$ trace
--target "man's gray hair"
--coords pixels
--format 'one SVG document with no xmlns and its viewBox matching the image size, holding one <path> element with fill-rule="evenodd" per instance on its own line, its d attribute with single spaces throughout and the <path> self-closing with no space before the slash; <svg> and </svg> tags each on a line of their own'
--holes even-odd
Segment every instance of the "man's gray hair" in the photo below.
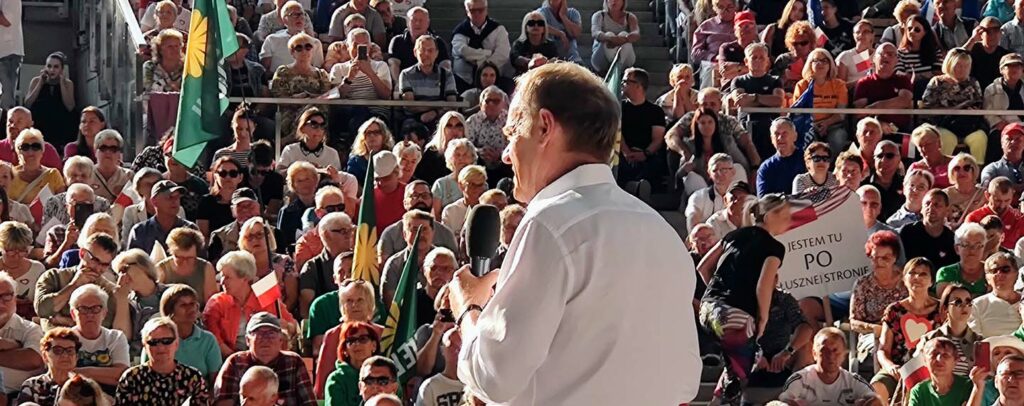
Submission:
<svg viewBox="0 0 1024 406">
<path fill-rule="evenodd" d="M 345 224 L 348 226 L 352 226 L 352 220 L 346 213 L 340 212 L 332 212 L 323 217 L 319 222 L 318 231 L 321 237 L 329 230 L 340 224 Z"/>
<path fill-rule="evenodd" d="M 868 193 L 873 193 L 881 198 L 881 194 L 878 188 L 872 185 L 868 184 L 867 185 L 863 185 L 858 188 L 856 192 L 861 199 Z"/>
<path fill-rule="evenodd" d="M 479 102 L 481 105 L 484 104 L 487 97 L 493 94 L 496 94 L 500 96 L 503 102 L 507 105 L 509 102 L 509 97 L 507 93 L 495 85 L 491 85 L 484 89 L 481 93 L 479 97 Z"/>
<path fill-rule="evenodd" d="M 885 48 L 892 47 L 894 51 L 898 50 L 895 44 L 886 42 L 883 42 L 877 46 L 874 52 L 873 57 L 877 57 L 881 55 L 882 52 Z"/>
<path fill-rule="evenodd" d="M 770 128 L 770 132 L 773 133 L 782 126 L 787 126 L 791 131 L 796 132 L 796 128 L 792 120 L 786 119 L 776 119 L 771 122 Z"/>
<path fill-rule="evenodd" d="M 90 283 L 79 287 L 74 290 L 69 301 L 70 307 L 77 307 L 77 305 L 84 297 L 93 296 L 98 298 L 102 304 L 104 309 L 106 309 L 109 298 L 109 294 L 95 284 Z"/>
<path fill-rule="evenodd" d="M 984 228 L 977 223 L 971 222 L 966 222 L 956 229 L 954 233 L 954 239 L 956 244 L 960 244 L 964 243 L 966 239 L 972 235 L 980 235 L 983 241 L 983 245 L 987 239 L 987 234 Z"/>
<path fill-rule="evenodd" d="M 895 148 L 899 155 L 899 146 L 894 142 L 890 140 L 882 140 L 877 143 L 874 151 L 874 155 L 880 154 L 885 147 L 890 147 Z"/>
<path fill-rule="evenodd" d="M 253 366 L 248 368 L 241 378 L 239 385 L 240 387 L 252 381 L 260 382 L 266 396 L 271 396 L 279 391 L 279 379 L 276 373 L 271 368 L 264 366 Z"/>
<path fill-rule="evenodd" d="M 425 13 L 428 17 L 428 19 L 430 14 L 429 11 L 424 7 L 420 6 L 416 6 L 409 9 L 406 14 L 406 17 L 410 20 L 412 19 L 414 14 L 420 12 Z"/>
<path fill-rule="evenodd" d="M 14 278 L 6 271 L 0 271 L 0 284 L 7 283 L 11 287 L 12 291 L 16 290 L 18 286 Z"/>
<path fill-rule="evenodd" d="M 448 248 L 444 247 L 434 247 L 425 257 L 424 262 L 425 266 L 428 265 L 433 265 L 438 257 L 442 256 L 447 257 L 452 260 L 454 264 L 458 265 L 454 252 Z"/>
</svg>

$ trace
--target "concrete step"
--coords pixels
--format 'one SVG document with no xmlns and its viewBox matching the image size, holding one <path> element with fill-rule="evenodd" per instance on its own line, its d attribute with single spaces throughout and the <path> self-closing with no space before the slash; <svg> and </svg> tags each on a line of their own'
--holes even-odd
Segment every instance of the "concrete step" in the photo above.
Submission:
<svg viewBox="0 0 1024 406">
<path fill-rule="evenodd" d="M 524 11 L 538 8 L 542 5 L 542 0 L 499 0 L 497 1 L 491 1 L 489 5 L 490 8 L 502 7 L 507 8 L 517 8 Z M 603 8 L 603 0 L 572 0 L 569 5 L 580 10 L 596 10 Z M 431 0 L 427 2 L 428 8 L 432 10 L 436 8 L 449 7 L 455 7 L 462 8 L 463 1 L 459 0 Z M 633 12 L 638 11 L 649 11 L 651 0 L 626 0 L 627 9 Z"/>
<path fill-rule="evenodd" d="M 521 26 L 521 21 L 527 11 L 523 8 L 509 6 L 504 3 L 492 3 L 488 9 L 488 13 L 491 18 L 503 23 L 507 22 L 516 21 L 520 22 L 517 27 Z M 436 6 L 431 3 L 430 8 L 432 19 L 449 17 L 454 16 L 465 16 L 465 10 L 461 4 L 450 6 Z M 654 16 L 653 11 L 631 11 L 630 12 L 636 15 L 640 22 L 650 21 L 654 21 Z M 579 9 L 584 20 L 588 23 L 593 13 L 600 9 L 600 7 L 591 9 Z"/>
<path fill-rule="evenodd" d="M 455 27 L 465 19 L 465 15 L 455 14 L 446 14 L 440 15 L 436 14 L 432 14 L 431 19 L 431 27 L 438 33 L 450 33 Z M 640 29 L 641 35 L 651 34 L 656 36 L 660 35 L 658 29 L 658 23 L 641 20 L 640 25 Z M 521 21 L 522 15 L 514 19 L 496 20 L 504 25 L 509 32 L 519 32 L 521 28 Z M 590 33 L 591 27 L 589 15 L 584 20 L 582 26 L 583 32 Z M 444 38 L 451 38 L 449 35 Z"/>
</svg>

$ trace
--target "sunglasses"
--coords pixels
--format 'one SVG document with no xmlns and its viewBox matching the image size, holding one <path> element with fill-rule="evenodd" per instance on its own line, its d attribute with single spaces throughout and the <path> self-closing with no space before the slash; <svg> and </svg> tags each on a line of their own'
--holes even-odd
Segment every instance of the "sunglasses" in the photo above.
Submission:
<svg viewBox="0 0 1024 406">
<path fill-rule="evenodd" d="M 826 155 L 814 155 L 810 157 L 811 161 L 817 163 L 826 163 L 830 161 L 830 157 Z"/>
<path fill-rule="evenodd" d="M 43 144 L 41 143 L 24 143 L 26 144 L 22 144 L 19 148 L 20 151 L 42 151 L 43 149 Z"/>
<path fill-rule="evenodd" d="M 991 269 L 986 270 L 987 273 L 992 274 L 1009 274 L 1014 273 L 1017 271 L 1015 269 L 1010 266 L 1006 265 L 1002 266 Z"/>
<path fill-rule="evenodd" d="M 949 306 L 958 307 L 966 307 L 971 305 L 971 301 L 970 300 L 962 299 L 957 299 L 949 301 Z"/>
<path fill-rule="evenodd" d="M 893 159 L 897 157 L 897 153 L 893 153 L 889 152 L 891 153 L 884 153 L 876 154 L 875 157 L 877 159 L 883 159 L 887 160 L 889 159 Z"/>
<path fill-rule="evenodd" d="M 93 306 L 77 306 L 76 309 L 79 313 L 83 314 L 94 315 L 101 313 L 105 307 L 102 305 L 95 305 Z"/>
<path fill-rule="evenodd" d="M 325 127 L 326 125 L 324 121 L 309 120 L 304 123 L 304 126 L 307 126 L 313 129 L 321 129 Z"/>
<path fill-rule="evenodd" d="M 273 169 L 261 169 L 251 168 L 250 173 L 254 176 L 265 176 L 269 175 L 274 172 Z"/>
<path fill-rule="evenodd" d="M 544 27 L 546 24 L 545 20 L 529 20 L 531 21 L 527 21 L 526 26 L 529 27 Z"/>
<path fill-rule="evenodd" d="M 379 377 L 368 376 L 362 379 L 362 381 L 365 384 L 371 386 L 384 386 L 389 384 L 393 382 L 393 379 L 390 377 Z"/>
<path fill-rule="evenodd" d="M 233 170 L 221 170 L 216 173 L 221 177 L 234 178 L 236 178 L 242 175 L 242 171 L 235 169 L 231 169 Z"/>
<path fill-rule="evenodd" d="M 500 99 L 485 99 L 485 104 L 492 105 L 496 105 L 501 103 L 503 101 Z"/>
<path fill-rule="evenodd" d="M 102 146 L 99 146 L 97 149 L 98 151 L 106 153 L 118 153 L 122 151 L 120 146 L 106 145 Z"/>
<path fill-rule="evenodd" d="M 449 123 L 445 125 L 445 128 L 463 128 L 464 126 L 464 124 L 460 122 L 457 122 L 453 123 Z"/>
<path fill-rule="evenodd" d="M 909 32 L 914 33 L 920 33 L 924 32 L 924 30 L 923 28 L 918 26 L 915 26 L 911 28 L 910 27 Z"/>
<path fill-rule="evenodd" d="M 284 16 L 287 17 L 293 17 L 291 18 L 299 17 L 303 16 L 304 13 L 299 12 L 295 12 L 293 13 L 289 13 Z"/>
<path fill-rule="evenodd" d="M 342 204 L 328 205 L 323 208 L 325 212 L 330 213 L 342 212 L 345 210 L 345 206 L 342 202 Z"/>
<path fill-rule="evenodd" d="M 291 48 L 295 52 L 310 51 L 314 48 L 313 44 L 309 43 L 304 43 L 306 44 L 299 44 Z"/>
<path fill-rule="evenodd" d="M 345 344 L 347 345 L 362 344 L 366 344 L 371 342 L 373 338 L 367 335 L 357 336 L 351 337 L 345 340 Z"/>
<path fill-rule="evenodd" d="M 146 340 L 146 344 L 151 347 L 160 346 L 168 346 L 174 343 L 176 339 L 173 337 L 165 337 L 165 338 Z"/>
<path fill-rule="evenodd" d="M 73 347 L 66 347 L 52 346 L 47 351 L 56 356 L 77 356 L 77 350 Z"/>
<path fill-rule="evenodd" d="M 974 169 L 974 167 L 970 165 L 962 165 L 960 166 L 955 166 L 952 168 L 954 172 L 961 172 L 959 171 L 968 172 L 972 172 Z"/>
</svg>

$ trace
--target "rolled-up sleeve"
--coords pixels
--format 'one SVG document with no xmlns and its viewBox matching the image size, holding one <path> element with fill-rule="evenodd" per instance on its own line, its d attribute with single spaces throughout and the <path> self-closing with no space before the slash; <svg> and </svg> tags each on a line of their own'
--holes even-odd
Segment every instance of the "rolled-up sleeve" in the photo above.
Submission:
<svg viewBox="0 0 1024 406">
<path fill-rule="evenodd" d="M 464 343 L 459 357 L 458 376 L 472 392 L 494 403 L 504 403 L 518 395 L 529 383 L 535 372 L 547 357 L 554 337 L 565 310 L 574 270 L 567 250 L 551 230 L 534 219 L 524 220 L 510 250 L 508 265 L 502 268 L 495 294 L 478 319 L 476 334 L 469 332 L 463 337 Z"/>
</svg>

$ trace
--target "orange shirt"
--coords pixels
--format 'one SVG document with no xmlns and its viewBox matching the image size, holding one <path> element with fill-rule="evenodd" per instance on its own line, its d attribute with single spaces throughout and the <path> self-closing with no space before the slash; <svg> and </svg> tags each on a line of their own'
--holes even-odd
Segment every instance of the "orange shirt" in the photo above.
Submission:
<svg viewBox="0 0 1024 406">
<path fill-rule="evenodd" d="M 813 104 L 814 108 L 843 108 L 848 106 L 848 91 L 845 83 L 839 79 L 832 79 L 827 81 L 815 82 Z M 792 97 L 789 103 L 791 105 L 797 101 L 807 88 L 810 82 L 808 79 L 803 79 L 796 84 Z M 819 121 L 826 118 L 832 114 L 814 114 L 814 120 Z"/>
<path fill-rule="evenodd" d="M 250 315 L 264 311 L 277 315 L 285 321 L 294 323 L 295 319 L 288 311 L 285 305 L 278 300 L 278 305 L 272 304 L 266 307 L 261 306 L 255 293 L 250 294 L 243 310 L 233 297 L 225 292 L 218 292 L 210 298 L 203 313 L 203 322 L 207 329 L 217 338 L 218 342 L 234 349 L 236 348 L 236 341 L 243 314 Z M 280 314 L 277 313 L 280 308 Z"/>
</svg>

